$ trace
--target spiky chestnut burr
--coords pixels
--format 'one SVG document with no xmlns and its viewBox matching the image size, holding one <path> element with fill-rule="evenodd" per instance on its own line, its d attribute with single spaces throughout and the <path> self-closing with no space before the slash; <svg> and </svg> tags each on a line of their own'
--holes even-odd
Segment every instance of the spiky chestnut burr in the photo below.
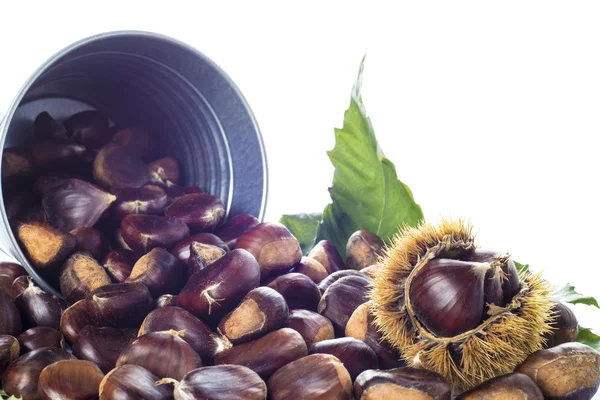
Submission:
<svg viewBox="0 0 600 400">
<path fill-rule="evenodd" d="M 379 270 L 372 282 L 371 300 L 375 323 L 385 339 L 397 348 L 409 364 L 422 367 L 440 374 L 457 390 L 466 390 L 486 380 L 511 372 L 532 353 L 542 348 L 554 317 L 549 286 L 540 276 L 529 273 L 518 275 L 509 255 L 477 250 L 471 226 L 461 220 L 443 220 L 439 225 L 423 224 L 415 228 L 404 228 L 386 251 L 378 266 Z"/>
</svg>

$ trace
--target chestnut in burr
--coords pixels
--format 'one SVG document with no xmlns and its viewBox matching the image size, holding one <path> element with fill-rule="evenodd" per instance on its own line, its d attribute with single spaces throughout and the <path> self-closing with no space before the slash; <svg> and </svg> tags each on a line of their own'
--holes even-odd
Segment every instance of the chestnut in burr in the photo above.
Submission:
<svg viewBox="0 0 600 400">
<path fill-rule="evenodd" d="M 105 374 L 113 369 L 120 354 L 137 336 L 137 329 L 125 329 L 106 327 L 97 327 L 89 325 L 80 331 L 78 336 L 73 345 L 73 353 L 77 358 L 90 361 L 97 365 Z"/>
</svg>

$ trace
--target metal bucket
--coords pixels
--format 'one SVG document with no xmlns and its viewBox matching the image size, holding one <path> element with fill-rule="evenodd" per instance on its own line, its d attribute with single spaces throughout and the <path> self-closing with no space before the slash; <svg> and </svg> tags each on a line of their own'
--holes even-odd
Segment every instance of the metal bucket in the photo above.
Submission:
<svg viewBox="0 0 600 400">
<path fill-rule="evenodd" d="M 184 184 L 198 186 L 224 200 L 229 216 L 244 213 L 253 214 L 262 220 L 265 210 L 267 194 L 267 164 L 260 131 L 250 108 L 234 83 L 216 64 L 196 50 L 176 40 L 153 33 L 128 31 L 101 34 L 84 39 L 60 51 L 40 67 L 22 87 L 0 122 L 0 149 L 26 145 L 33 141 L 33 121 L 39 112 L 47 111 L 58 120 L 85 109 L 97 109 L 106 112 L 117 126 L 142 126 L 151 127 L 165 154 L 179 159 Z M 20 248 L 10 228 L 4 205 L 4 199 L 0 197 L 0 248 L 18 261 L 44 290 L 59 294 L 55 289 L 42 279 L 29 263 Z"/>
</svg>

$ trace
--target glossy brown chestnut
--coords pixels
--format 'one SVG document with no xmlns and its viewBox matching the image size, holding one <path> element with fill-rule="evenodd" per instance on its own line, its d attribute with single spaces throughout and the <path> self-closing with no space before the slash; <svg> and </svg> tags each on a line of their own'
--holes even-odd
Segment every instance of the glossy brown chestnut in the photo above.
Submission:
<svg viewBox="0 0 600 400">
<path fill-rule="evenodd" d="M 11 297 L 14 299 L 20 295 L 29 285 L 29 277 L 28 275 L 24 275 L 15 279 L 12 284 L 10 294 L 11 292 Z"/>
<path fill-rule="evenodd" d="M 192 232 L 212 232 L 222 221 L 225 215 L 225 207 L 222 201 L 218 198 L 207 193 L 199 194 L 188 194 L 178 198 L 165 209 L 165 216 L 177 218 L 185 222 Z"/>
<path fill-rule="evenodd" d="M 33 192 L 39 195 L 43 195 L 47 192 L 54 190 L 58 187 L 62 185 L 71 179 L 77 179 L 77 176 L 74 174 L 56 174 L 52 175 L 44 175 L 40 176 L 34 181 L 33 188 Z"/>
<path fill-rule="evenodd" d="M 37 207 L 41 207 L 41 199 L 35 194 L 28 191 L 5 191 L 3 195 L 6 214 L 7 217 L 10 222 L 21 221 L 27 221 L 31 220 L 31 216 L 29 214 L 31 210 Z"/>
<path fill-rule="evenodd" d="M 183 196 L 189 194 L 201 194 L 205 193 L 203 189 L 193 186 L 189 186 L 185 187 L 179 186 L 169 181 L 168 180 L 163 188 L 167 194 L 169 204 L 173 203 L 174 201 Z"/>
<path fill-rule="evenodd" d="M 240 344 L 217 354 L 214 360 L 216 365 L 230 364 L 241 365 L 245 366 L 251 369 L 264 379 L 266 379 L 278 370 L 278 369 L 291 362 L 307 355 L 307 349 L 304 340 L 300 334 L 294 330 L 287 328 L 283 328 L 270 333 L 256 340 Z"/>
<path fill-rule="evenodd" d="M 22 354 L 38 349 L 46 347 L 52 347 L 65 349 L 65 341 L 62 333 L 55 329 L 48 327 L 40 326 L 29 329 L 21 334 L 17 337 L 21 350 Z"/>
<path fill-rule="evenodd" d="M 168 400 L 173 399 L 173 389 L 167 385 L 157 385 L 155 384 L 160 378 L 140 366 L 134 365 L 123 365 L 107 373 L 99 386 L 99 400 Z"/>
<path fill-rule="evenodd" d="M 18 340 L 14 336 L 8 335 L 0 335 L 0 376 L 4 373 L 5 369 L 15 360 L 19 357 L 20 351 L 20 346 Z"/>
<path fill-rule="evenodd" d="M 350 374 L 353 381 L 359 374 L 368 369 L 375 369 L 379 368 L 378 358 L 374 351 L 365 343 L 353 338 L 343 337 L 341 338 L 320 341 L 310 346 L 309 350 L 309 354 L 314 354 L 318 353 L 335 355 L 342 362 Z"/>
<path fill-rule="evenodd" d="M 330 320 L 317 313 L 306 310 L 292 310 L 289 315 L 283 326 L 289 328 L 296 330 L 304 339 L 308 348 L 314 343 L 335 338 L 334 328 Z"/>
<path fill-rule="evenodd" d="M 266 279 L 269 275 L 274 275 L 287 270 L 300 261 L 302 256 L 302 252 L 298 241 L 283 225 L 275 223 L 262 223 L 250 229 L 240 236 L 236 244 L 236 248 L 244 249 L 250 252 L 256 259 L 260 266 L 262 279 Z"/>
<path fill-rule="evenodd" d="M 114 192 L 117 197 L 115 203 L 115 214 L 118 219 L 122 219 L 127 215 L 135 215 L 139 214 L 152 215 L 161 215 L 167 206 L 167 194 L 159 187 L 155 185 L 145 185 L 138 188 L 133 187 L 129 188 L 116 189 Z"/>
<path fill-rule="evenodd" d="M 63 360 L 52 364 L 44 368 L 39 376 L 38 389 L 38 394 L 42 400 L 69 399 L 94 399 L 98 397 L 98 389 L 100 384 L 104 377 L 104 373 L 94 364 L 88 361 L 80 360 Z"/>
<path fill-rule="evenodd" d="M 206 267 L 225 255 L 226 251 L 217 246 L 196 242 L 192 242 L 190 245 L 190 256 L 186 264 L 187 268 L 187 272 L 189 276 L 206 268 Z"/>
<path fill-rule="evenodd" d="M 515 400 L 544 400 L 544 396 L 539 388 L 530 378 L 523 374 L 517 373 L 511 373 L 487 381 L 468 391 L 458 396 L 455 400 L 473 400 L 501 398 Z"/>
<path fill-rule="evenodd" d="M 228 338 L 234 345 L 253 340 L 281 327 L 288 317 L 289 313 L 288 306 L 283 296 L 273 289 L 266 287 L 259 287 L 250 291 L 236 308 L 222 319 L 218 326 L 218 331 Z"/>
<path fill-rule="evenodd" d="M 314 311 L 316 311 L 321 297 L 318 287 L 316 285 L 310 278 L 303 274 L 295 273 L 288 273 L 277 278 L 267 285 L 282 294 L 286 301 L 290 309 L 304 309 Z"/>
<path fill-rule="evenodd" d="M 41 141 L 33 144 L 31 154 L 31 159 L 34 167 L 46 173 L 51 172 L 67 172 L 75 169 L 85 163 L 86 155 L 87 151 L 85 147 L 77 144 L 54 141 Z"/>
<path fill-rule="evenodd" d="M 316 260 L 322 264 L 328 272 L 329 275 L 337 271 L 347 269 L 341 256 L 334 245 L 330 242 L 326 240 L 320 240 L 311 250 L 308 254 L 308 257 Z"/>
<path fill-rule="evenodd" d="M 450 386 L 442 377 L 435 373 L 424 369 L 419 369 L 408 367 L 389 370 L 368 370 L 360 374 L 357 378 L 354 384 L 354 399 L 359 400 L 380 399 L 399 400 L 416 399 L 439 400 L 451 400 L 451 390 Z"/>
<path fill-rule="evenodd" d="M 141 283 L 137 282 L 135 283 L 126 283 L 106 285 L 95 290 L 86 298 L 86 304 L 88 312 L 93 319 L 103 326 L 107 326 L 125 328 L 138 328 L 144 318 L 151 310 L 153 306 L 153 299 L 147 287 Z"/>
<path fill-rule="evenodd" d="M 12 277 L 4 275 L 0 275 L 0 290 L 2 290 L 7 293 L 11 293 L 12 287 L 14 280 Z"/>
<path fill-rule="evenodd" d="M 29 352 L 15 360 L 5 371 L 2 378 L 2 388 L 7 394 L 22 398 L 24 400 L 36 400 L 41 398 L 38 394 L 38 384 L 41 372 L 47 366 L 59 361 L 73 359 L 75 358 L 63 349 L 47 347 Z"/>
<path fill-rule="evenodd" d="M 241 214 L 228 218 L 214 233 L 223 240 L 230 248 L 234 248 L 236 246 L 237 240 L 242 234 L 260 223 L 258 219 L 251 215 L 245 214 Z"/>
<path fill-rule="evenodd" d="M 116 283 L 123 283 L 130 275 L 134 265 L 138 258 L 133 251 L 124 249 L 116 249 L 109 252 L 104 259 L 103 266 L 112 280 Z"/>
<path fill-rule="evenodd" d="M 20 149 L 12 148 L 7 148 L 3 150 L 1 167 L 1 177 L 3 187 L 25 187 L 31 183 L 34 171 L 32 162 L 28 154 Z"/>
<path fill-rule="evenodd" d="M 190 257 L 190 246 L 193 242 L 197 242 L 209 245 L 213 245 L 219 247 L 225 251 L 229 251 L 229 247 L 218 237 L 210 233 L 197 233 L 185 239 L 173 247 L 170 252 L 178 258 L 181 262 L 187 263 Z"/>
<path fill-rule="evenodd" d="M 338 280 L 331 285 L 324 293 L 318 305 L 318 312 L 331 320 L 334 326 L 337 336 L 343 336 L 347 323 L 355 309 L 360 305 L 368 301 L 367 293 L 368 287 L 368 280 L 362 277 L 350 276 Z"/>
<path fill-rule="evenodd" d="M 341 270 L 333 273 L 329 275 L 318 284 L 319 289 L 321 293 L 324 293 L 327 288 L 332 284 L 338 280 L 345 277 L 352 276 L 363 277 L 361 278 L 369 279 L 368 275 L 358 271 L 349 269 L 347 270 Z"/>
<path fill-rule="evenodd" d="M 63 141 L 67 140 L 67 133 L 66 129 L 62 123 L 58 123 L 47 111 L 43 111 L 37 115 L 34 121 L 34 135 L 37 140 L 50 140 L 48 139 Z"/>
<path fill-rule="evenodd" d="M 125 329 L 106 327 L 97 327 L 89 325 L 80 331 L 76 341 L 73 346 L 73 353 L 78 359 L 87 360 L 94 363 L 106 374 L 113 369 L 120 354 L 137 336 L 137 329 Z"/>
<path fill-rule="evenodd" d="M 188 237 L 190 233 L 188 226 L 182 221 L 176 218 L 145 215 L 128 215 L 122 221 L 120 227 L 122 236 L 126 244 L 134 251 L 144 254 L 156 247 L 168 249 Z"/>
<path fill-rule="evenodd" d="M 314 354 L 299 359 L 288 364 L 280 369 L 268 380 L 267 385 L 270 399 L 274 400 L 295 399 L 328 400 L 352 400 L 352 381 L 348 372 L 340 361 L 334 356 L 327 354 Z"/>
<path fill-rule="evenodd" d="M 40 326 L 47 326 L 58 330 L 60 322 L 61 315 L 68 306 L 65 301 L 52 294 L 45 292 L 34 284 L 30 276 L 29 285 L 21 294 L 14 299 L 15 304 L 20 311 L 24 327 L 29 328 Z"/>
<path fill-rule="evenodd" d="M 139 365 L 161 378 L 170 378 L 181 380 L 185 374 L 203 365 L 200 357 L 187 342 L 181 338 L 186 334 L 182 331 L 178 332 L 173 330 L 168 331 L 152 332 L 138 337 L 122 351 L 117 361 L 117 367 L 128 364 L 132 364 Z M 160 357 L 156 356 L 160 353 Z"/>
<path fill-rule="evenodd" d="M 108 252 L 108 243 L 105 238 L 103 233 L 97 229 L 90 227 L 77 229 L 70 232 L 76 239 L 75 251 L 88 252 L 95 260 L 101 260 Z"/>
<path fill-rule="evenodd" d="M 19 310 L 16 306 L 11 296 L 7 294 L 4 290 L 0 290 L 0 335 L 5 335 L 18 336 L 22 331 L 22 322 Z"/>
<path fill-rule="evenodd" d="M 149 182 L 149 173 L 147 167 L 137 155 L 124 147 L 112 143 L 103 147 L 98 153 L 93 164 L 93 171 L 94 177 L 98 183 L 105 187 L 110 188 L 140 187 Z"/>
<path fill-rule="evenodd" d="M 158 297 L 155 302 L 155 308 L 161 308 L 168 307 L 177 306 L 177 302 L 178 296 L 176 295 L 169 294 L 165 294 Z"/>
<path fill-rule="evenodd" d="M 61 292 L 67 301 L 73 303 L 86 298 L 86 296 L 94 290 L 100 287 L 111 284 L 110 278 L 104 268 L 88 253 L 76 252 L 67 260 L 60 274 L 60 286 Z"/>
<path fill-rule="evenodd" d="M 314 259 L 306 257 L 302 257 L 301 261 L 295 265 L 291 272 L 301 273 L 307 276 L 317 284 L 318 284 L 329 275 L 324 266 Z"/>
<path fill-rule="evenodd" d="M 76 240 L 74 236 L 55 228 L 50 224 L 46 222 L 33 221 L 18 223 L 16 229 L 16 235 L 29 261 L 39 270 L 52 270 L 61 265 L 71 254 L 74 250 L 76 244 Z"/>
<path fill-rule="evenodd" d="M 185 286 L 179 294 L 178 305 L 201 318 L 220 318 L 235 307 L 250 290 L 258 287 L 260 279 L 260 272 L 259 267 L 254 257 L 246 251 L 241 249 L 234 249 L 201 271 L 191 276 Z"/>
<path fill-rule="evenodd" d="M 198 399 L 225 400 L 267 400 L 267 388 L 265 382 L 253 371 L 247 367 L 236 365 L 221 365 L 217 366 L 203 367 L 194 370 L 185 375 L 183 379 L 179 382 L 171 379 L 164 379 L 158 382 L 162 384 L 172 383 L 174 386 L 174 394 L 175 400 Z"/>
<path fill-rule="evenodd" d="M 87 326 L 96 324 L 95 320 L 90 315 L 87 310 L 86 300 L 80 300 L 69 307 L 63 312 L 60 321 L 60 331 L 64 336 L 68 343 L 72 345 L 74 344 L 81 330 Z"/>
<path fill-rule="evenodd" d="M 359 305 L 352 314 L 346 326 L 345 332 L 345 336 L 354 338 L 364 342 L 377 354 L 380 368 L 387 369 L 402 367 L 408 365 L 401 357 L 399 353 L 388 341 L 384 340 L 381 334 L 374 324 L 374 317 L 369 311 L 370 302 Z"/>
<path fill-rule="evenodd" d="M 147 161 L 153 158 L 157 148 L 156 141 L 148 129 L 137 127 L 123 129 L 118 131 L 113 138 L 112 142 L 137 155 L 142 160 Z"/>
<path fill-rule="evenodd" d="M 529 356 L 515 371 L 526 375 L 534 381 L 547 399 L 565 400 L 576 399 L 591 399 L 597 391 L 600 383 L 600 353 L 585 344 L 575 343 L 565 343 L 555 347 L 538 351 Z"/>
<path fill-rule="evenodd" d="M 231 347 L 231 343 L 222 335 L 212 332 L 206 324 L 189 312 L 179 307 L 166 307 L 153 310 L 147 315 L 139 329 L 138 336 L 144 335 L 148 333 L 172 330 L 185 332 L 182 338 L 205 360 L 210 360 L 218 353 Z"/>
<path fill-rule="evenodd" d="M 359 270 L 377 263 L 379 257 L 383 254 L 384 242 L 380 237 L 370 232 L 364 230 L 360 230 L 352 234 L 348 240 L 346 250 L 346 257 L 348 267 L 355 270 Z"/>
<path fill-rule="evenodd" d="M 553 330 L 550 334 L 546 335 L 547 341 L 545 347 L 548 348 L 554 347 L 564 343 L 577 341 L 578 329 L 578 321 L 573 311 L 566 305 L 560 302 L 555 304 L 552 310 L 555 316 L 554 321 L 550 324 Z"/>
<path fill-rule="evenodd" d="M 0 275 L 6 276 L 10 277 L 13 281 L 19 277 L 27 275 L 27 273 L 19 264 L 11 262 L 0 262 Z"/>
<path fill-rule="evenodd" d="M 180 171 L 179 166 L 176 160 L 172 157 L 165 157 L 151 162 L 148 166 L 150 177 L 150 181 L 157 184 L 164 185 L 168 182 L 179 184 L 180 176 Z"/>
<path fill-rule="evenodd" d="M 109 120 L 107 115 L 101 112 L 94 110 L 87 110 L 72 115 L 63 122 L 66 129 L 66 135 L 70 141 L 84 146 L 87 148 L 99 148 L 108 142 L 110 139 Z"/>
<path fill-rule="evenodd" d="M 142 283 L 147 286 L 151 294 L 155 297 L 169 293 L 177 293 L 182 287 L 187 274 L 184 265 L 181 264 L 177 258 L 162 248 L 154 248 L 136 262 L 126 282 L 137 282 Z"/>
</svg>

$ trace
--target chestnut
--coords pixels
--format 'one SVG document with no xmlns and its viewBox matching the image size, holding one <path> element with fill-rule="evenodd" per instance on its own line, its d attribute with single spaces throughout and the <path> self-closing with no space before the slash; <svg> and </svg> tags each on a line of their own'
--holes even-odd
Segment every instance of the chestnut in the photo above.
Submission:
<svg viewBox="0 0 600 400">
<path fill-rule="evenodd" d="M 122 221 L 120 227 L 122 236 L 126 244 L 133 250 L 137 252 L 146 253 L 156 247 L 168 249 L 189 236 L 190 232 L 186 224 L 182 221 L 175 218 L 146 215 L 128 215 Z"/>
<path fill-rule="evenodd" d="M 333 273 L 329 275 L 318 284 L 319 289 L 321 293 L 324 293 L 327 288 L 336 281 L 342 278 L 350 276 L 356 276 L 368 279 L 370 278 L 367 275 L 361 272 L 355 270 L 351 270 L 347 269 L 348 270 L 341 270 Z"/>
<path fill-rule="evenodd" d="M 223 203 L 219 198 L 206 193 L 188 194 L 178 198 L 165 209 L 165 216 L 177 218 L 185 222 L 192 232 L 212 232 L 221 222 L 225 215 L 225 207 Z"/>
<path fill-rule="evenodd" d="M 539 387 L 526 375 L 518 373 L 510 373 L 487 381 L 456 397 L 456 400 L 475 400 L 491 398 L 500 398 L 530 400 L 544 400 L 544 397 Z"/>
<path fill-rule="evenodd" d="M 34 209 L 41 206 L 41 198 L 34 194 L 28 191 L 5 191 L 4 195 L 5 209 L 7 218 L 9 222 L 22 221 L 27 221 L 36 220 L 30 215 Z M 45 220 L 45 214 L 43 218 L 38 220 Z"/>
<path fill-rule="evenodd" d="M 31 183 L 33 176 L 34 170 L 32 162 L 28 154 L 20 149 L 14 148 L 7 148 L 3 150 L 1 166 L 1 177 L 3 187 L 14 187 L 18 186 L 23 187 Z"/>
<path fill-rule="evenodd" d="M 345 330 L 345 336 L 354 338 L 364 342 L 377 354 L 380 368 L 385 369 L 389 369 L 407 366 L 407 363 L 401 358 L 400 354 L 387 340 L 383 339 L 382 335 L 376 327 L 374 323 L 374 316 L 369 312 L 370 302 L 367 302 L 360 305 L 355 309 L 347 323 Z"/>
<path fill-rule="evenodd" d="M 108 244 L 102 232 L 97 229 L 90 227 L 76 229 L 70 232 L 76 239 L 76 243 L 75 250 L 77 251 L 89 253 L 95 260 L 100 260 L 105 256 L 108 251 Z"/>
<path fill-rule="evenodd" d="M 258 287 L 260 279 L 260 272 L 259 267 L 254 257 L 246 251 L 241 249 L 234 249 L 204 269 L 192 275 L 185 286 L 179 294 L 178 305 L 201 318 L 220 318 L 235 307 L 250 290 Z"/>
<path fill-rule="evenodd" d="M 343 260 L 341 256 L 334 245 L 330 242 L 326 240 L 320 240 L 311 250 L 308 254 L 308 258 L 311 258 L 316 260 L 323 265 L 329 274 L 333 273 L 340 270 L 345 270 L 345 265 Z"/>
<path fill-rule="evenodd" d="M 234 345 L 255 339 L 269 332 L 280 328 L 288 317 L 289 313 L 288 306 L 283 296 L 273 289 L 266 287 L 259 287 L 252 290 L 244 297 L 239 305 L 222 319 L 218 326 L 218 331 L 228 338 Z"/>
<path fill-rule="evenodd" d="M 169 294 L 165 294 L 158 297 L 155 302 L 155 308 L 163 308 L 168 307 L 177 306 L 177 302 L 178 296 L 176 295 Z"/>
<path fill-rule="evenodd" d="M 378 271 L 381 268 L 376 264 L 360 269 L 362 270 L 358 271 L 366 275 L 370 278 L 374 278 L 377 275 Z"/>
<path fill-rule="evenodd" d="M 564 343 L 577 341 L 578 329 L 578 321 L 573 311 L 565 304 L 559 302 L 553 307 L 552 311 L 555 316 L 555 318 L 550 325 L 553 330 L 551 333 L 546 335 L 547 341 L 545 347 L 548 348 L 554 347 Z"/>
<path fill-rule="evenodd" d="M 235 247 L 239 237 L 248 230 L 260 223 L 258 219 L 251 215 L 244 214 L 229 217 L 214 233 L 226 243 L 228 247 L 233 248 Z"/>
<path fill-rule="evenodd" d="M 227 253 L 222 248 L 213 245 L 196 242 L 192 242 L 190 245 L 190 256 L 186 264 L 188 275 L 190 276 L 197 272 L 199 272 Z"/>
<path fill-rule="evenodd" d="M 19 357 L 20 351 L 20 346 L 18 340 L 14 336 L 8 335 L 0 335 L 0 376 L 4 373 L 5 369 L 15 360 Z"/>
<path fill-rule="evenodd" d="M 316 285 L 310 278 L 305 275 L 297 273 L 288 273 L 277 278 L 267 285 L 282 294 L 286 301 L 290 309 L 305 309 L 313 311 L 316 311 L 321 297 L 321 295 Z"/>
<path fill-rule="evenodd" d="M 98 394 L 98 388 L 104 377 L 104 373 L 94 364 L 88 361 L 82 360 L 63 360 L 52 364 L 44 368 L 39 376 L 38 389 L 38 394 L 42 400 L 69 399 L 90 399 L 97 398 Z"/>
<path fill-rule="evenodd" d="M 169 251 L 175 256 L 182 262 L 187 263 L 190 257 L 190 246 L 193 242 L 197 242 L 209 245 L 213 245 L 218 247 L 222 249 L 226 252 L 229 251 L 229 247 L 218 237 L 210 233 L 199 233 L 192 235 L 180 242 Z"/>
<path fill-rule="evenodd" d="M 141 159 L 146 161 L 153 158 L 156 151 L 157 150 L 156 141 L 148 129 L 138 127 L 133 127 L 120 130 L 114 135 L 112 142 L 118 145 L 126 150 L 135 154 Z"/>
<path fill-rule="evenodd" d="M 66 131 L 66 135 L 70 141 L 84 146 L 87 148 L 99 148 L 105 144 L 110 140 L 109 119 L 106 114 L 95 110 L 86 110 L 72 115 L 63 122 Z"/>
<path fill-rule="evenodd" d="M 0 275 L 10 277 L 13 281 L 21 276 L 26 276 L 27 272 L 23 268 L 21 265 L 13 262 L 0 262 Z"/>
<path fill-rule="evenodd" d="M 317 313 L 306 310 L 292 310 L 289 315 L 283 326 L 289 328 L 296 330 L 304 339 L 308 348 L 313 344 L 321 341 L 335 338 L 334 328 L 330 320 Z"/>
<path fill-rule="evenodd" d="M 103 267 L 88 253 L 76 252 L 66 262 L 60 274 L 60 286 L 61 292 L 67 301 L 73 303 L 83 299 L 94 290 L 100 287 L 111 284 L 111 280 Z"/>
<path fill-rule="evenodd" d="M 291 362 L 307 355 L 307 349 L 304 340 L 300 334 L 294 330 L 287 328 L 282 328 L 253 341 L 240 344 L 217 354 L 214 359 L 215 365 L 230 364 L 242 365 L 251 369 L 264 379 L 267 378 L 280 368 Z"/>
<path fill-rule="evenodd" d="M 136 365 L 123 365 L 107 373 L 99 386 L 99 400 L 168 400 L 173 399 L 173 391 L 171 387 L 164 385 L 157 385 L 155 384 L 160 378 L 140 366 Z"/>
<path fill-rule="evenodd" d="M 309 349 L 309 354 L 321 353 L 334 355 L 342 362 L 350 375 L 353 382 L 359 374 L 368 369 L 375 369 L 379 368 L 378 359 L 374 351 L 365 343 L 353 338 L 344 337 L 340 338 L 320 341 L 311 345 Z"/>
<path fill-rule="evenodd" d="M 168 378 L 160 380 L 157 384 L 166 384 L 170 383 L 174 384 L 174 394 L 175 400 L 198 399 L 225 400 L 267 400 L 267 388 L 265 382 L 253 371 L 247 367 L 236 365 L 219 365 L 199 368 L 192 371 L 185 375 L 183 379 L 179 382 Z"/>
<path fill-rule="evenodd" d="M 109 252 L 103 260 L 103 267 L 111 278 L 116 283 L 123 283 L 130 275 L 134 265 L 138 258 L 133 251 L 124 249 L 116 249 Z"/>
<path fill-rule="evenodd" d="M 73 354 L 80 359 L 92 362 L 100 368 L 105 374 L 113 369 L 120 354 L 137 336 L 137 329 L 125 329 L 106 327 L 97 327 L 89 325 L 82 329 L 73 345 Z"/>
<path fill-rule="evenodd" d="M 186 274 L 184 267 L 177 259 L 177 258 L 162 248 L 154 248 L 136 262 L 126 282 L 140 282 L 147 286 L 151 294 L 155 297 L 168 293 L 174 293 L 179 291 L 183 285 Z"/>
<path fill-rule="evenodd" d="M 327 354 L 312 354 L 294 361 L 281 368 L 268 380 L 267 384 L 270 400 L 297 399 L 326 400 L 352 400 L 352 380 L 347 370 L 337 357 Z"/>
<path fill-rule="evenodd" d="M 12 297 L 3 290 L 0 290 L 0 335 L 7 335 L 16 336 L 22 332 L 22 320 L 18 309 L 14 303 Z"/>
<path fill-rule="evenodd" d="M 250 229 L 240 236 L 236 244 L 236 248 L 244 249 L 250 252 L 256 259 L 260 265 L 261 273 L 261 278 L 264 279 L 271 275 L 288 270 L 295 264 L 301 260 L 302 252 L 298 240 L 289 232 L 285 226 L 275 223 L 262 223 Z"/>
<path fill-rule="evenodd" d="M 61 265 L 72 253 L 76 244 L 76 240 L 74 236 L 55 228 L 47 222 L 34 221 L 30 222 L 21 222 L 16 225 L 16 235 L 28 259 L 34 267 L 40 271 L 46 270 L 50 271 Z"/>
<path fill-rule="evenodd" d="M 352 234 L 348 240 L 346 250 L 346 255 L 348 267 L 355 270 L 359 270 L 377 263 L 379 257 L 383 255 L 384 241 L 378 236 L 370 232 L 364 230 L 360 230 Z"/>
<path fill-rule="evenodd" d="M 0 275 L 0 290 L 2 290 L 7 293 L 11 293 L 12 287 L 14 280 L 12 277 L 4 275 Z"/>
<path fill-rule="evenodd" d="M 313 259 L 306 257 L 302 257 L 300 262 L 295 265 L 291 271 L 294 272 L 303 274 L 307 276 L 317 284 L 318 284 L 324 279 L 328 276 L 328 273 L 324 266 L 323 266 L 317 261 Z"/>
<path fill-rule="evenodd" d="M 171 204 L 176 200 L 185 195 L 190 194 L 201 194 L 206 193 L 202 189 L 194 186 L 190 186 L 186 187 L 179 186 L 169 181 L 168 180 L 163 188 L 167 194 L 168 199 L 168 203 Z"/>
<path fill-rule="evenodd" d="M 152 332 L 138 337 L 122 351 L 117 360 L 117 367 L 128 364 L 140 365 L 160 378 L 173 378 L 178 380 L 182 379 L 184 375 L 194 369 L 202 366 L 202 362 L 200 357 L 192 348 L 189 344 L 181 338 L 185 335 L 184 331 L 177 332 L 173 330 L 168 331 Z"/>
<path fill-rule="evenodd" d="M 576 342 L 571 343 L 565 343 L 555 347 L 538 351 L 529 356 L 515 371 L 526 375 L 533 380 L 543 393 L 546 398 L 559 400 L 564 399 L 591 399 L 597 391 L 600 383 L 600 354 L 589 346 Z"/>
<path fill-rule="evenodd" d="M 86 307 L 91 317 L 101 325 L 106 326 L 126 328 L 137 328 L 152 308 L 153 304 L 153 299 L 147 287 L 143 283 L 136 282 L 134 283 L 126 283 L 106 285 L 95 290 L 86 298 Z"/>
<path fill-rule="evenodd" d="M 149 182 L 149 175 L 147 167 L 137 155 L 124 147 L 111 143 L 101 148 L 94 160 L 93 167 L 93 172 L 95 180 L 101 185 L 108 188 L 140 187 Z"/>
<path fill-rule="evenodd" d="M 66 174 L 62 173 L 60 174 L 46 175 L 42 175 L 36 178 L 33 184 L 33 192 L 38 195 L 43 195 L 48 192 L 54 190 L 67 182 L 71 179 L 76 179 L 78 175 L 72 174 Z"/>
<path fill-rule="evenodd" d="M 62 123 L 58 123 L 47 111 L 43 111 L 37 115 L 34 121 L 34 137 L 38 140 L 44 140 L 51 139 L 56 140 L 63 141 L 67 140 L 67 133 L 66 129 Z"/>
<path fill-rule="evenodd" d="M 17 339 L 19 343 L 22 354 L 41 348 L 50 347 L 65 349 L 65 341 L 62 333 L 55 329 L 48 327 L 40 326 L 29 329 L 18 336 Z"/>
<path fill-rule="evenodd" d="M 96 321 L 92 318 L 87 309 L 86 300 L 80 300 L 69 307 L 62 313 L 60 321 L 60 331 L 64 336 L 68 343 L 72 345 L 74 344 L 82 329 L 89 325 L 95 325 Z"/>
<path fill-rule="evenodd" d="M 127 215 L 135 215 L 139 214 L 154 215 L 161 215 L 167 206 L 167 195 L 164 190 L 157 186 L 153 185 L 145 185 L 141 187 L 131 187 L 114 190 L 116 196 L 115 207 L 115 214 L 118 219 L 122 219 Z"/>
<path fill-rule="evenodd" d="M 357 307 L 367 301 L 368 280 L 362 277 L 350 276 L 341 279 L 333 283 L 324 293 L 318 305 L 318 312 L 331 320 L 338 336 L 343 336 L 345 331 L 346 325 L 352 314 Z"/>
<path fill-rule="evenodd" d="M 179 166 L 176 160 L 172 157 L 165 157 L 154 161 L 148 164 L 149 173 L 151 182 L 157 184 L 164 185 L 168 182 L 178 184 L 180 179 L 180 173 Z"/>
<path fill-rule="evenodd" d="M 41 141 L 33 144 L 31 152 L 31 159 L 33 164 L 36 169 L 46 172 L 56 172 L 73 170 L 85 163 L 87 149 L 85 147 L 77 144 L 52 141 Z"/>
<path fill-rule="evenodd" d="M 29 285 L 20 295 L 16 297 L 14 301 L 21 314 L 23 321 L 25 327 L 29 328 L 39 326 L 47 326 L 58 330 L 62 313 L 68 306 L 66 302 L 52 294 L 45 292 L 34 284 L 30 276 L 29 279 Z"/>
<path fill-rule="evenodd" d="M 433 372 L 427 370 L 408 367 L 389 370 L 368 370 L 360 374 L 357 378 L 354 384 L 354 400 L 382 399 L 399 400 L 413 398 L 418 399 L 447 400 L 451 400 L 451 389 L 449 384 L 439 375 Z"/>
<path fill-rule="evenodd" d="M 2 377 L 2 389 L 9 395 L 22 398 L 24 400 L 35 400 L 40 399 L 38 392 L 38 384 L 41 372 L 47 366 L 59 361 L 75 359 L 74 357 L 63 349 L 57 348 L 47 347 L 31 351 L 23 355 L 13 362 L 5 371 Z"/>
<path fill-rule="evenodd" d="M 15 279 L 12 283 L 10 293 L 11 293 L 11 297 L 14 299 L 20 295 L 29 285 L 29 277 L 28 275 L 24 275 Z"/>
<path fill-rule="evenodd" d="M 137 335 L 141 336 L 153 332 L 173 330 L 178 331 L 186 331 L 182 338 L 202 357 L 206 360 L 212 359 L 217 353 L 231 347 L 231 343 L 224 336 L 212 332 L 206 324 L 189 312 L 179 307 L 167 307 L 156 309 L 149 313 L 144 320 Z"/>
</svg>

